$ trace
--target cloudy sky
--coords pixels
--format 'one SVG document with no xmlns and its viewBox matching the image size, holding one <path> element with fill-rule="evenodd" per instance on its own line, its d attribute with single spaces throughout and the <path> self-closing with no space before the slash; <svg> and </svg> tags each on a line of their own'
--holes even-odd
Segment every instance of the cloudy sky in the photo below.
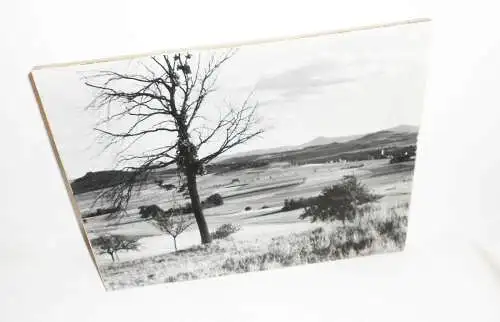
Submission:
<svg viewBox="0 0 500 322">
<path fill-rule="evenodd" d="M 253 91 L 252 100 L 257 103 L 261 124 L 266 130 L 262 136 L 234 149 L 231 153 L 302 144 L 320 136 L 331 137 L 367 133 L 403 124 L 419 125 L 424 94 L 427 52 L 430 33 L 430 23 L 414 23 L 397 26 L 240 47 L 235 55 L 223 66 L 217 79 L 217 92 L 211 96 L 203 110 L 203 115 L 208 119 L 216 119 L 224 107 L 240 104 Z M 151 58 L 145 57 L 138 59 L 67 67 L 47 68 L 35 71 L 34 77 L 65 169 L 70 178 L 76 178 L 88 172 L 114 168 L 117 149 L 102 152 L 104 142 L 98 139 L 94 129 L 99 115 L 85 109 L 92 99 L 95 92 L 84 84 L 84 77 L 101 70 L 136 73 L 144 70 L 144 65 L 151 66 Z M 165 138 L 152 137 L 135 147 L 136 151 L 165 144 Z M 199 53 L 202 58 L 221 53 L 222 49 L 217 51 L 192 52 L 197 58 Z M 212 142 L 203 152 L 208 152 L 216 146 L 218 142 Z"/>
</svg>

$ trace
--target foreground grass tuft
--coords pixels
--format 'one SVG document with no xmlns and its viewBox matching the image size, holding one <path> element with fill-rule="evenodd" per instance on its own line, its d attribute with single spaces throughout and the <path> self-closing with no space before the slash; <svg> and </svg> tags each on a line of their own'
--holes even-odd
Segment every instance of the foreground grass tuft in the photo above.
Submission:
<svg viewBox="0 0 500 322">
<path fill-rule="evenodd" d="M 284 267 L 310 263 L 314 263 L 351 257 L 367 255 L 379 252 L 403 250 L 406 237 L 407 216 L 396 213 L 395 208 L 391 208 L 389 216 L 378 219 L 371 217 L 346 225 L 340 226 L 329 231 L 323 228 L 318 228 L 308 232 L 274 238 L 268 247 L 268 251 L 262 254 L 255 254 L 241 258 L 228 258 L 221 267 L 226 271 L 231 272 L 247 272 L 277 267 Z"/>
</svg>

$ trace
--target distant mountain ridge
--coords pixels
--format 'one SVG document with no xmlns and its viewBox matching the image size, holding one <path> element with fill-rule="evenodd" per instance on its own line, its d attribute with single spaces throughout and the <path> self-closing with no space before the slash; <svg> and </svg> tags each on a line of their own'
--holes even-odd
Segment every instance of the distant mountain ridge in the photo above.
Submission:
<svg viewBox="0 0 500 322">
<path fill-rule="evenodd" d="M 364 135 L 350 135 L 352 136 L 332 137 L 327 137 L 321 136 L 314 139 L 296 147 L 294 148 L 304 148 L 329 144 L 334 143 L 342 143 L 362 137 Z"/>
<path fill-rule="evenodd" d="M 384 130 L 387 131 L 402 133 L 418 133 L 419 129 L 417 126 L 409 125 L 400 125 L 395 127 Z"/>
<path fill-rule="evenodd" d="M 230 159 L 244 157 L 261 155 L 279 153 L 286 152 L 303 149 L 316 146 L 320 146 L 335 143 L 343 143 L 358 139 L 363 137 L 368 134 L 359 134 L 357 135 L 351 135 L 336 137 L 327 137 L 323 136 L 317 137 L 312 140 L 302 144 L 295 146 L 284 146 L 275 148 L 254 150 L 246 152 L 237 153 L 225 156 L 216 161 L 221 162 Z M 387 132 L 404 133 L 418 133 L 419 128 L 417 126 L 409 125 L 400 125 L 391 128 L 379 131 L 377 132 L 389 131 Z"/>
<path fill-rule="evenodd" d="M 83 176 L 72 181 L 71 183 L 71 187 L 74 193 L 76 194 L 88 192 L 98 189 L 106 188 L 114 186 L 130 178 L 134 174 L 126 171 L 110 170 L 104 170 L 106 171 L 88 172 Z"/>
<path fill-rule="evenodd" d="M 416 146 L 418 131 L 418 127 L 407 125 L 401 125 L 395 127 L 362 135 L 354 135 L 349 137 L 335 138 L 327 138 L 315 139 L 306 143 L 284 151 L 276 152 L 276 149 L 271 149 L 266 153 L 251 151 L 242 156 L 231 156 L 221 161 L 216 163 L 222 165 L 250 162 L 291 162 L 297 164 L 329 162 L 330 161 L 342 159 L 347 160 L 355 160 L 376 158 L 380 157 L 380 149 L 387 149 L 398 148 L 408 146 Z"/>
</svg>

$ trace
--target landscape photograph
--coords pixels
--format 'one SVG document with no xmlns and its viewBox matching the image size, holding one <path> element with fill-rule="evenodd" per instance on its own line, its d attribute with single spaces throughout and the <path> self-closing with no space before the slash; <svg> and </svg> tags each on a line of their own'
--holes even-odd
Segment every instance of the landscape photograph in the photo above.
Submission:
<svg viewBox="0 0 500 322">
<path fill-rule="evenodd" d="M 229 47 L 172 51 L 136 57 L 39 68 L 31 73 L 51 138 L 74 203 L 78 222 L 82 227 L 106 290 L 216 277 L 404 250 L 410 210 L 411 195 L 426 77 L 426 62 L 430 31 L 429 23 L 423 21 Z"/>
</svg>

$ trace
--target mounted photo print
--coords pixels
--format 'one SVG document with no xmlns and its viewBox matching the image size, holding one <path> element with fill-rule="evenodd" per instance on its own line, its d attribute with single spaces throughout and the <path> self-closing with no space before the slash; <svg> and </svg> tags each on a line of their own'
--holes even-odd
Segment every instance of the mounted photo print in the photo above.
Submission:
<svg viewBox="0 0 500 322">
<path fill-rule="evenodd" d="M 405 243 L 419 128 L 424 96 L 427 51 L 430 38 L 430 22 L 423 19 L 287 39 L 224 47 L 186 49 L 122 58 L 38 67 L 30 75 L 53 148 L 86 240 L 107 290 L 221 276 L 230 274 L 265 270 L 403 250 Z"/>
</svg>

